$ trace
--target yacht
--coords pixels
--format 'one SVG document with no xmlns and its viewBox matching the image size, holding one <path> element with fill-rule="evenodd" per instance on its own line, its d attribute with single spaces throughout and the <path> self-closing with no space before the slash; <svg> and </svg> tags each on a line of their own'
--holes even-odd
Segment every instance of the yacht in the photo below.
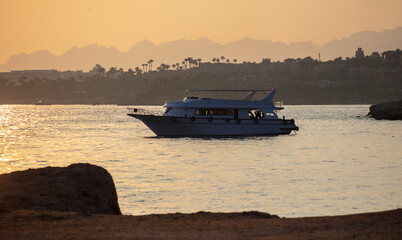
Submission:
<svg viewBox="0 0 402 240">
<path fill-rule="evenodd" d="M 295 124 L 293 119 L 278 118 L 277 111 L 284 109 L 282 106 L 276 106 L 272 101 L 276 93 L 275 89 L 269 90 L 187 90 L 191 92 L 209 91 L 232 92 L 237 91 L 250 93 L 244 98 L 239 100 L 187 97 L 179 101 L 166 102 L 164 105 L 165 110 L 162 112 L 157 112 L 145 109 L 131 107 L 127 107 L 128 115 L 140 120 L 154 132 L 157 136 L 164 137 L 194 137 L 247 136 L 270 135 L 288 134 L 299 129 Z M 257 92 L 267 92 L 262 100 L 256 101 L 253 98 Z"/>
</svg>

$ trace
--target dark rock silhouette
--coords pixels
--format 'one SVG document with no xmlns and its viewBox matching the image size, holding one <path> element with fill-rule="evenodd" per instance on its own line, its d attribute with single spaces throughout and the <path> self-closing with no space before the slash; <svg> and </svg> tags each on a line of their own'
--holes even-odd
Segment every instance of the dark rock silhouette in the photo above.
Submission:
<svg viewBox="0 0 402 240">
<path fill-rule="evenodd" d="M 400 101 L 395 101 L 387 102 L 370 106 L 370 111 L 368 115 L 378 120 L 386 119 L 389 120 L 402 120 L 402 100 L 398 100 Z"/>
<path fill-rule="evenodd" d="M 72 211 L 87 214 L 110 214 L 121 215 L 120 209 L 118 204 L 115 186 L 111 175 L 103 168 L 95 165 L 78 163 L 80 164 L 73 164 L 67 167 L 50 167 L 13 172 L 12 173 L 0 175 L 0 212 L 6 212 L 19 209 L 45 210 L 60 211 Z"/>
</svg>

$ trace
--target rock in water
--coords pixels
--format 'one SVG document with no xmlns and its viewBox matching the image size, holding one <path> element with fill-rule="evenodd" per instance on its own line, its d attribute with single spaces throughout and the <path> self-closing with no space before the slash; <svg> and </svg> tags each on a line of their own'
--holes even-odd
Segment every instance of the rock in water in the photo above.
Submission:
<svg viewBox="0 0 402 240">
<path fill-rule="evenodd" d="M 31 169 L 0 175 L 0 212 L 22 209 L 46 210 L 61 211 L 73 211 L 88 214 L 112 214 L 121 215 L 114 183 L 110 174 L 103 168 L 95 165 L 78 163 L 80 164 L 73 164 L 67 167 L 49 167 L 37 169 Z"/>
<path fill-rule="evenodd" d="M 379 104 L 373 105 L 370 106 L 370 111 L 368 115 L 378 120 L 384 119 L 393 120 L 402 120 L 402 100 L 398 100 L 400 101 L 393 101 Z"/>
</svg>

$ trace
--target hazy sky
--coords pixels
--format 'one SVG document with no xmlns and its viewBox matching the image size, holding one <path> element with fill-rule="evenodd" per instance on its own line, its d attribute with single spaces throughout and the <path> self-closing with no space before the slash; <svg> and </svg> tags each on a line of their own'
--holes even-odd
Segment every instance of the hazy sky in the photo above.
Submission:
<svg viewBox="0 0 402 240">
<path fill-rule="evenodd" d="M 129 50 L 136 42 L 147 39 L 157 44 L 163 42 L 186 38 L 195 40 L 201 37 L 206 37 L 221 44 L 249 37 L 256 39 L 279 41 L 287 43 L 310 40 L 320 45 L 336 38 L 344 38 L 356 32 L 367 30 L 380 31 L 402 26 L 402 0 L 276 0 L 136 0 L 11 0 L 0 0 L 0 64 L 6 62 L 11 55 L 23 52 L 28 53 L 45 49 L 57 55 L 62 54 L 73 46 L 82 47 L 91 44 L 114 46 L 123 51 Z"/>
</svg>

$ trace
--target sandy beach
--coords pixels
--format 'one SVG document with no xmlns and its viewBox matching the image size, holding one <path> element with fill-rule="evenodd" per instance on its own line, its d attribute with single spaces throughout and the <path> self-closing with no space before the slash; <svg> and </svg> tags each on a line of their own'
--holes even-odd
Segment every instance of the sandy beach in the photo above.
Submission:
<svg viewBox="0 0 402 240">
<path fill-rule="evenodd" d="M 340 216 L 322 217 L 288 218 L 273 218 L 266 214 L 254 212 L 248 213 L 218 213 L 172 214 L 135 216 L 121 215 L 90 215 L 71 212 L 62 212 L 19 210 L 0 215 L 0 239 L 136 239 L 402 239 L 402 209 L 390 211 Z"/>
</svg>

